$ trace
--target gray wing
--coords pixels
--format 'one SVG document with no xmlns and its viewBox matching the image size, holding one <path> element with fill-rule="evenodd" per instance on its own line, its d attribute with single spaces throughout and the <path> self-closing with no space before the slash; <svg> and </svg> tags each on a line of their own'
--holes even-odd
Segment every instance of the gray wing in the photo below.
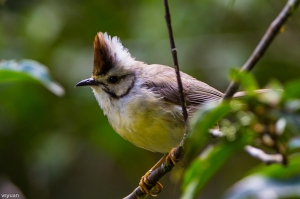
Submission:
<svg viewBox="0 0 300 199">
<path fill-rule="evenodd" d="M 154 67 L 154 69 L 148 71 L 148 77 L 147 81 L 142 85 L 154 93 L 160 96 L 166 101 L 173 104 L 180 105 L 180 101 L 178 88 L 177 81 L 174 69 L 166 66 L 154 65 L 150 65 Z M 186 102 L 189 112 L 193 112 L 198 107 L 204 104 L 209 102 L 218 101 L 223 97 L 223 93 L 222 93 L 208 85 L 182 72 L 181 73 L 181 77 L 183 85 L 184 92 L 186 97 Z M 159 71 L 156 67 L 160 67 Z"/>
</svg>

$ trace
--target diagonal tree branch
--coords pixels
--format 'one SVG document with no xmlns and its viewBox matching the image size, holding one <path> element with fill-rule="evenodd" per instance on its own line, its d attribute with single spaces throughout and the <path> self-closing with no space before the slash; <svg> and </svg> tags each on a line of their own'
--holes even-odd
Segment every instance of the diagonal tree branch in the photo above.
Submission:
<svg viewBox="0 0 300 199">
<path fill-rule="evenodd" d="M 275 38 L 283 29 L 284 24 L 297 8 L 299 6 L 300 0 L 288 0 L 288 1 L 282 10 L 272 23 L 270 25 L 263 37 L 258 44 L 252 54 L 247 61 L 243 66 L 240 71 L 242 72 L 246 71 L 248 72 L 252 70 L 257 62 L 259 61 L 266 51 Z M 229 99 L 236 93 L 239 87 L 239 83 L 238 83 L 233 80 L 228 87 L 223 98 L 224 100 Z"/>
</svg>

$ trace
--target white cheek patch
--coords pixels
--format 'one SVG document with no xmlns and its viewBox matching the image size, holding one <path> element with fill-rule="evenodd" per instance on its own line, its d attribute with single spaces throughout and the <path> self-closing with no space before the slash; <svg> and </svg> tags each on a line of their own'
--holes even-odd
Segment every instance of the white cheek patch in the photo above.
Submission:
<svg viewBox="0 0 300 199">
<path fill-rule="evenodd" d="M 97 87 L 97 88 L 92 87 L 92 89 L 97 101 L 100 106 L 100 107 L 103 111 L 105 116 L 106 115 L 109 114 L 109 110 L 111 106 L 111 104 L 108 94 L 104 92 L 101 88 Z"/>
</svg>

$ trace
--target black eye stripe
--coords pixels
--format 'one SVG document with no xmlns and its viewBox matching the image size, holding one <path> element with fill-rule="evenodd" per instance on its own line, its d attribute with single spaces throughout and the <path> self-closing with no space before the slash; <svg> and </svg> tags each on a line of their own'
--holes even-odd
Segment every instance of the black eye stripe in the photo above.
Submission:
<svg viewBox="0 0 300 199">
<path fill-rule="evenodd" d="M 127 95 L 133 87 L 136 79 L 135 76 L 136 75 L 133 75 L 133 79 L 130 86 L 128 88 L 125 92 L 126 93 L 124 93 L 120 95 L 118 95 L 113 91 L 109 89 L 108 85 L 107 85 L 103 83 L 99 83 L 104 86 L 102 87 L 103 91 L 110 95 L 112 98 L 117 99 L 121 98 Z M 121 79 L 129 75 L 124 75 L 119 77 L 119 82 L 120 80 Z"/>
<path fill-rule="evenodd" d="M 103 90 L 113 98 L 117 99 L 120 97 L 116 95 L 116 94 L 106 87 L 105 86 Z"/>
</svg>

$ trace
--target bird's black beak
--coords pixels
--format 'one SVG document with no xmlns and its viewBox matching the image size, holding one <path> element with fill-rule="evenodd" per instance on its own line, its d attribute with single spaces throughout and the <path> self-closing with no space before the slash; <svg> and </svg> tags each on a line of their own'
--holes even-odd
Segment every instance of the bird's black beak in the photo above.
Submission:
<svg viewBox="0 0 300 199">
<path fill-rule="evenodd" d="M 83 80 L 79 82 L 75 85 L 75 87 L 84 86 L 88 86 L 99 85 L 99 83 L 95 80 L 93 78 L 89 78 L 84 80 Z"/>
</svg>

